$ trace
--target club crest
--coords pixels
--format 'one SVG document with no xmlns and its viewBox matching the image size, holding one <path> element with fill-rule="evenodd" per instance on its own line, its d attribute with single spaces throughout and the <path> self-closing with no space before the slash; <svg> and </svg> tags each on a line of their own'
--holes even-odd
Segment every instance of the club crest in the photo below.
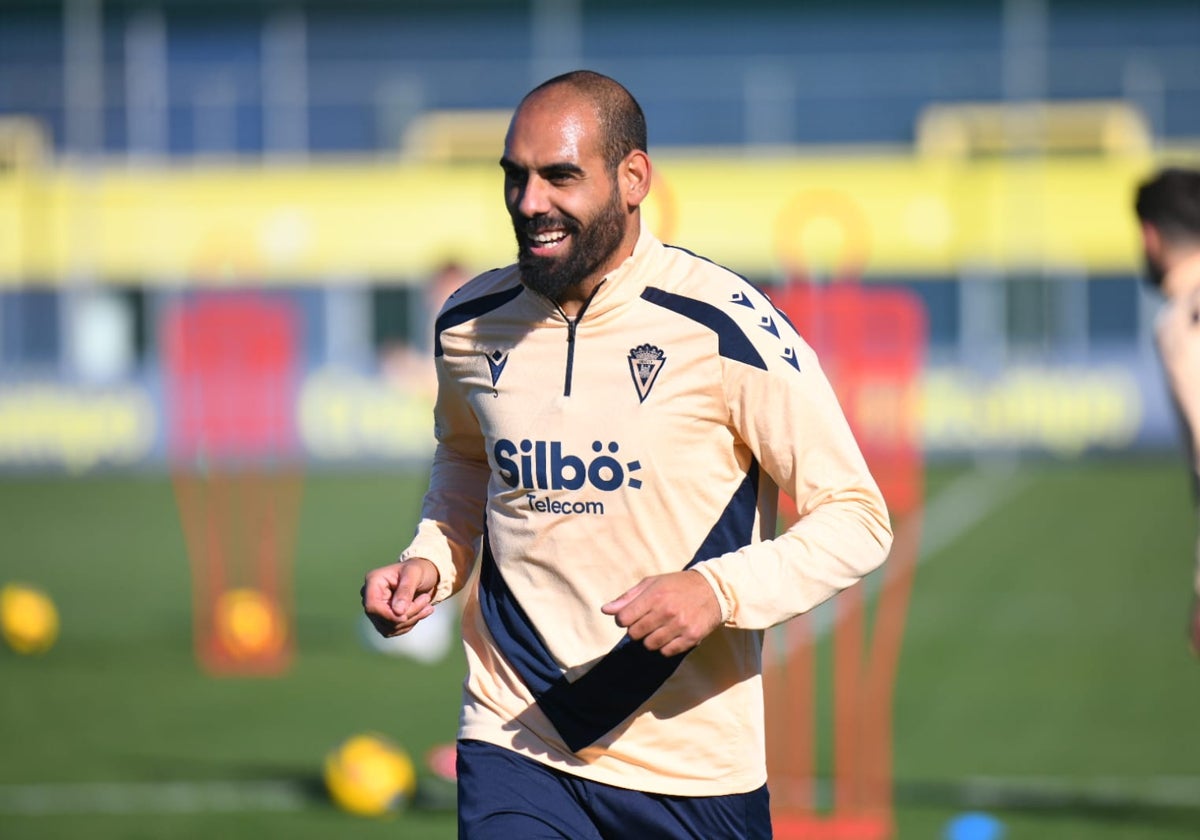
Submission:
<svg viewBox="0 0 1200 840">
<path fill-rule="evenodd" d="M 638 393 L 640 403 L 645 401 L 662 367 L 665 363 L 665 354 L 663 350 L 649 344 L 644 344 L 631 349 L 628 358 L 633 381 Z"/>
</svg>

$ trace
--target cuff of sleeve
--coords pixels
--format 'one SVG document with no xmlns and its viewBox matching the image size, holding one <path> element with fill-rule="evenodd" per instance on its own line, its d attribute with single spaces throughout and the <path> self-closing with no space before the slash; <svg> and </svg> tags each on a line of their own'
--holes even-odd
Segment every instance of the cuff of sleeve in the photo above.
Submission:
<svg viewBox="0 0 1200 840">
<path fill-rule="evenodd" d="M 734 612 L 734 600 L 723 584 L 707 563 L 700 563 L 693 567 L 709 584 L 713 591 L 721 611 L 723 625 L 731 626 Z"/>
<path fill-rule="evenodd" d="M 418 546 L 414 544 L 402 552 L 398 559 L 399 563 L 415 557 L 420 557 L 428 560 L 437 568 L 439 579 L 432 601 L 435 605 L 445 600 L 453 593 L 455 570 L 452 562 L 449 557 L 438 557 L 436 551 L 424 551 Z"/>
</svg>

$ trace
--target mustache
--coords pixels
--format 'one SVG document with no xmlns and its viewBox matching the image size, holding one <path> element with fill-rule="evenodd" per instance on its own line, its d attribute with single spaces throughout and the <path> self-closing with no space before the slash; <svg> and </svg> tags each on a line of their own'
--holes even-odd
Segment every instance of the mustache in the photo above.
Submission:
<svg viewBox="0 0 1200 840">
<path fill-rule="evenodd" d="M 530 237 L 549 230 L 561 229 L 573 234 L 579 232 L 579 223 L 571 217 L 563 216 L 552 217 L 546 216 L 540 216 L 529 219 L 514 218 L 514 227 L 519 234 Z"/>
</svg>

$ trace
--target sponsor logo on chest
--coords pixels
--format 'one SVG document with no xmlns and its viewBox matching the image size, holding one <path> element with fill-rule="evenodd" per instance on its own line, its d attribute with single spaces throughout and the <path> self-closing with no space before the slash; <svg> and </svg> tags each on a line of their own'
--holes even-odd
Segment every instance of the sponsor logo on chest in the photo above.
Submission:
<svg viewBox="0 0 1200 840">
<path fill-rule="evenodd" d="M 610 493 L 626 488 L 637 490 L 642 487 L 642 480 L 636 475 L 643 468 L 638 460 L 622 461 L 619 457 L 620 447 L 617 442 L 593 441 L 590 453 L 578 454 L 567 451 L 562 441 L 522 439 L 519 443 L 503 437 L 495 442 L 492 452 L 500 480 L 509 487 L 529 491 L 522 497 L 532 511 L 550 513 L 604 515 L 604 501 L 595 499 L 555 498 L 540 495 L 535 491 L 574 491 L 591 490 Z"/>
</svg>

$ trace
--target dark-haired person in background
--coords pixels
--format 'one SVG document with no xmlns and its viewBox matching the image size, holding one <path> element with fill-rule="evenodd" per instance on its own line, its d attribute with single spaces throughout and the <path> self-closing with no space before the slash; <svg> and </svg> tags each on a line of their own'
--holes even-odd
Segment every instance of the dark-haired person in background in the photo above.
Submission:
<svg viewBox="0 0 1200 840">
<path fill-rule="evenodd" d="M 1156 321 L 1155 334 L 1160 357 L 1181 423 L 1197 503 L 1198 535 L 1194 581 L 1195 596 L 1189 627 L 1189 635 L 1194 653 L 1200 656 L 1200 171 L 1180 168 L 1166 168 L 1140 185 L 1136 193 L 1135 210 L 1140 222 L 1146 267 L 1146 280 L 1163 295 L 1165 304 Z"/>
</svg>

